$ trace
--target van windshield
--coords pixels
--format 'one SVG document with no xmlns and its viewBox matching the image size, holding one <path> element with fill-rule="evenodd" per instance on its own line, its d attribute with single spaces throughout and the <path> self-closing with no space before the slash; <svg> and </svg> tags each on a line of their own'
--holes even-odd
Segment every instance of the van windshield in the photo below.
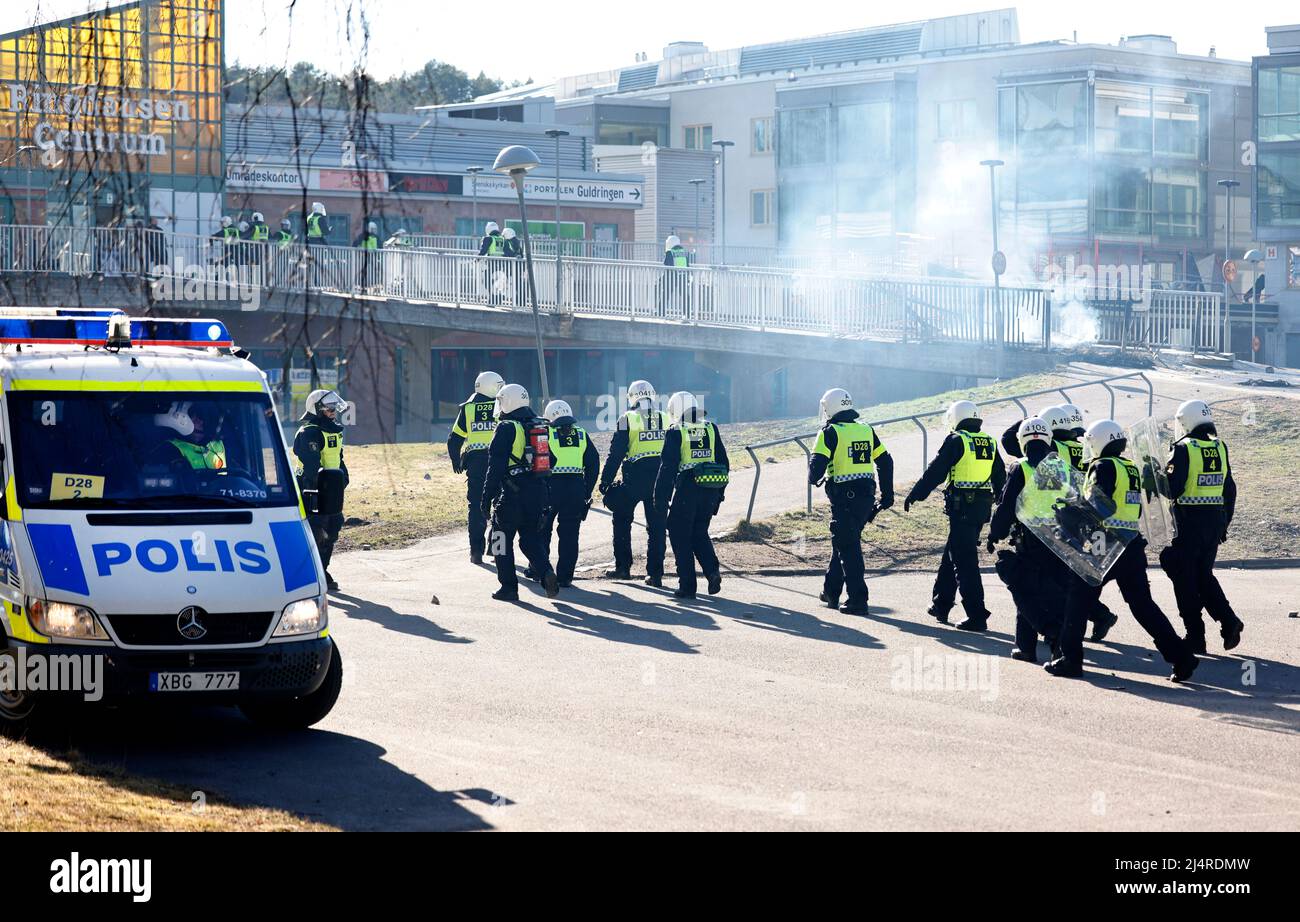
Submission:
<svg viewBox="0 0 1300 922">
<path fill-rule="evenodd" d="M 23 507 L 189 509 L 296 505 L 297 497 L 268 395 L 261 393 L 10 392 L 7 396 L 15 468 L 16 498 Z"/>
</svg>

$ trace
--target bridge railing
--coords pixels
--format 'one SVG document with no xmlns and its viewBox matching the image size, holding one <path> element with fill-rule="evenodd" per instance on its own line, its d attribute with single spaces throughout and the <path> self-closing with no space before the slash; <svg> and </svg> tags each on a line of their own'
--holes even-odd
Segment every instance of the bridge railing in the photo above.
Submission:
<svg viewBox="0 0 1300 922">
<path fill-rule="evenodd" d="M 1069 391 L 1096 386 L 1104 387 L 1109 397 L 1109 417 L 1114 418 L 1116 410 L 1116 395 L 1112 383 L 1117 381 L 1137 379 L 1145 385 L 1148 396 L 1148 417 L 1154 410 L 1154 389 L 1151 381 L 1142 371 L 1090 379 L 1060 386 L 1005 396 L 983 402 L 983 406 L 1013 403 L 1026 417 L 1030 414 L 1023 401 L 1039 396 L 1058 393 L 1069 403 Z M 800 447 L 810 462 L 812 451 L 811 444 L 815 444 L 817 433 L 813 432 L 743 446 L 754 464 L 755 472 L 745 519 L 751 522 L 762 472 L 762 463 L 756 453 L 760 450 L 793 443 Z M 918 414 L 867 421 L 874 429 L 892 424 L 911 422 L 921 432 L 920 465 L 924 470 L 929 460 L 928 431 L 922 420 L 943 416 L 946 410 L 937 410 Z M 813 506 L 813 486 L 809 482 L 806 493 L 806 511 L 811 513 Z"/>
<path fill-rule="evenodd" d="M 1091 306 L 1097 321 L 1097 341 L 1103 344 L 1122 346 L 1139 345 L 1150 348 L 1169 348 L 1191 350 L 1226 350 L 1224 344 L 1225 320 L 1222 294 L 1158 289 L 1136 292 L 1136 299 L 1094 302 Z M 1068 317 L 1068 312 L 1062 310 L 1060 317 Z"/>
</svg>

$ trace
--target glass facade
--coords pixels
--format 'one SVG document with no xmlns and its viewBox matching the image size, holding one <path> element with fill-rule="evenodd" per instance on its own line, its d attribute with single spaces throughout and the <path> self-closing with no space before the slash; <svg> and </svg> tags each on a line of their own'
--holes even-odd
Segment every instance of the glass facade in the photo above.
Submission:
<svg viewBox="0 0 1300 922">
<path fill-rule="evenodd" d="M 1013 170 L 1001 207 L 1004 219 L 1021 231 L 1058 234 L 1152 237 L 1173 241 L 1203 238 L 1206 234 L 1207 184 L 1205 165 L 1209 157 L 1208 92 L 1113 80 L 1097 80 L 1091 90 L 1084 80 L 1002 87 L 999 92 L 999 141 Z"/>
<path fill-rule="evenodd" d="M 223 174 L 223 0 L 143 0 L 0 37 L 0 156 L 3 193 L 16 220 L 55 224 L 106 225 L 151 217 L 185 232 L 204 230 L 219 211 Z"/>
<path fill-rule="evenodd" d="M 1256 103 L 1257 165 L 1255 172 L 1256 222 L 1258 227 L 1294 228 L 1300 225 L 1300 62 L 1295 55 L 1286 55 L 1279 61 L 1257 58 L 1255 80 Z"/>
</svg>

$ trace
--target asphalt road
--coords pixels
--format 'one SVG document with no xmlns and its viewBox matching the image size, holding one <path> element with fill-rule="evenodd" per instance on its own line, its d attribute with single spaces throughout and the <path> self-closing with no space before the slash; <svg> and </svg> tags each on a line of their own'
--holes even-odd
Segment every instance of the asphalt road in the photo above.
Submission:
<svg viewBox="0 0 1300 922">
<path fill-rule="evenodd" d="M 449 536 L 406 549 L 343 554 L 332 568 L 344 589 L 333 596 L 333 631 L 346 662 L 345 688 L 335 711 L 314 731 L 285 737 L 259 732 L 234 712 L 126 712 L 74 725 L 58 738 L 96 761 L 252 804 L 281 807 L 348 829 L 1300 829 L 1300 762 L 1295 758 L 1300 720 L 1300 620 L 1287 615 L 1300 606 L 1300 569 L 1228 570 L 1220 575 L 1248 629 L 1239 650 L 1207 658 L 1191 684 L 1175 687 L 1136 623 L 1126 614 L 1106 644 L 1088 647 L 1087 679 L 1063 680 L 1009 659 L 1013 607 L 996 577 L 986 574 L 993 631 L 976 637 L 937 625 L 924 615 L 931 576 L 906 572 L 871 580 L 872 617 L 848 617 L 819 606 L 817 577 L 725 577 L 722 595 L 686 604 L 642 585 L 585 580 L 552 601 L 526 583 L 521 604 L 493 603 L 494 574 L 468 564 L 463 538 Z M 588 564 L 608 562 L 608 520 L 592 519 L 583 535 Z M 799 503 L 802 488 L 791 474 L 771 505 Z M 1172 614 L 1172 591 L 1160 571 L 1151 572 L 1156 599 Z M 1115 589 L 1106 589 L 1106 602 L 1126 613 Z"/>
</svg>

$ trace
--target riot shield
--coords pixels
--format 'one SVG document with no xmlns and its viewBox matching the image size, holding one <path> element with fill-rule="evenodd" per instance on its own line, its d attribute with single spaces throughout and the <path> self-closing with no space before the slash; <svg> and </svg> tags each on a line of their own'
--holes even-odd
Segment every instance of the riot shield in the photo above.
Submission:
<svg viewBox="0 0 1300 922">
<path fill-rule="evenodd" d="M 1046 546 L 1078 576 L 1094 587 L 1101 585 L 1110 569 L 1122 554 L 1133 533 L 1106 527 L 1101 511 L 1104 497 L 1086 497 L 1082 495 L 1083 477 L 1058 455 L 1051 454 L 1032 469 L 1035 490 L 1023 490 L 1017 500 L 1016 519 Z M 1055 500 L 1048 506 L 1041 499 L 1043 492 L 1056 494 Z"/>
<path fill-rule="evenodd" d="M 1176 534 L 1176 529 L 1165 466 L 1167 461 L 1172 433 L 1163 432 L 1159 422 L 1153 418 L 1147 418 L 1136 423 L 1126 431 L 1128 454 L 1142 473 L 1141 505 L 1142 509 L 1140 525 L 1142 534 L 1153 551 L 1157 552 L 1170 545 Z"/>
</svg>

